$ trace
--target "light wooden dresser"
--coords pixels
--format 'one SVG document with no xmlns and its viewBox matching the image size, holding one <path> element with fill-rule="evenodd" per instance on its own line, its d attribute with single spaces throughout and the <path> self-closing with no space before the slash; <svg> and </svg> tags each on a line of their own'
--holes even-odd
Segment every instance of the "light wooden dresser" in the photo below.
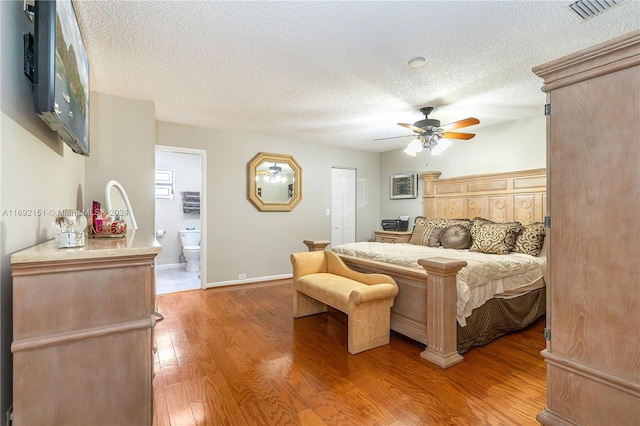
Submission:
<svg viewBox="0 0 640 426">
<path fill-rule="evenodd" d="M 13 356 L 14 384 L 13 389 L 14 425 L 56 424 L 63 425 L 151 425 L 153 409 L 153 357 L 152 353 L 155 299 L 154 260 L 162 247 L 150 236 L 134 233 L 123 239 L 88 239 L 85 248 L 57 248 L 53 240 L 13 254 L 11 258 L 13 281 Z"/>
<path fill-rule="evenodd" d="M 374 231 L 375 235 L 375 242 L 392 243 L 409 243 L 412 233 L 413 232 L 405 231 L 392 231 L 378 230 Z"/>
</svg>

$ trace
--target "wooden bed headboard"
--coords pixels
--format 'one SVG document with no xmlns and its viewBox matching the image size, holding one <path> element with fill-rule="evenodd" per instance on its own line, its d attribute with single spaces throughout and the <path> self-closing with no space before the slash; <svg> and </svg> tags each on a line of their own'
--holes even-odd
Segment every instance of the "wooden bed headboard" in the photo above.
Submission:
<svg viewBox="0 0 640 426">
<path fill-rule="evenodd" d="M 546 214 L 546 168 L 508 172 L 491 174 L 473 175 L 440 179 L 441 172 L 434 171 L 420 173 L 424 189 L 423 194 L 424 216 L 428 217 L 449 218 L 467 218 L 471 219 L 478 216 L 497 222 L 505 222 L 518 221 L 525 225 L 534 222 L 543 222 Z"/>
</svg>

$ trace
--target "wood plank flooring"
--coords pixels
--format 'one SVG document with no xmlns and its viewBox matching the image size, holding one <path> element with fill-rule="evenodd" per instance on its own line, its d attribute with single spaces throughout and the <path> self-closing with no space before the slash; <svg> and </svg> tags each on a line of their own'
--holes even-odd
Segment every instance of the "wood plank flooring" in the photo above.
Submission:
<svg viewBox="0 0 640 426">
<path fill-rule="evenodd" d="M 166 318 L 155 327 L 157 351 L 155 356 L 154 411 L 156 425 L 486 425 L 538 425 L 535 416 L 546 406 L 546 368 L 540 353 L 545 346 L 543 335 L 544 319 L 539 320 L 526 330 L 505 336 L 487 345 L 467 352 L 463 363 L 445 370 L 431 364 L 418 355 L 425 347 L 392 331 L 390 344 L 355 355 L 347 353 L 347 316 L 337 311 L 293 320 L 292 311 L 292 285 L 290 280 L 275 282 L 159 295 L 156 300 L 159 310 Z"/>
</svg>

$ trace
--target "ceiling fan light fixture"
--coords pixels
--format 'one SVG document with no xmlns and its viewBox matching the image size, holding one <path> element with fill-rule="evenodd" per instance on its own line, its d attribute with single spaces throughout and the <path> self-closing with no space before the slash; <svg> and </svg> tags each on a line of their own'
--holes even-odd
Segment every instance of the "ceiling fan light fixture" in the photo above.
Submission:
<svg viewBox="0 0 640 426">
<path fill-rule="evenodd" d="M 423 57 L 414 57 L 408 61 L 408 65 L 412 68 L 418 68 L 424 66 L 426 62 L 426 59 Z"/>
<path fill-rule="evenodd" d="M 265 176 L 265 181 L 271 183 L 282 183 L 286 181 L 286 178 L 278 174 L 274 174 L 276 175 Z"/>
<path fill-rule="evenodd" d="M 428 154 L 439 155 L 452 145 L 451 139 L 470 140 L 476 135 L 472 133 L 455 132 L 451 131 L 481 123 L 477 118 L 471 117 L 446 124 L 441 126 L 441 121 L 428 118 L 434 107 L 422 107 L 419 111 L 424 114 L 425 118 L 416 122 L 412 125 L 407 123 L 399 123 L 397 124 L 414 132 L 414 138 L 403 151 L 406 155 L 416 156 L 416 154 L 424 149 L 429 150 Z M 374 140 L 381 140 L 408 137 L 413 135 L 404 135 Z"/>
<path fill-rule="evenodd" d="M 452 142 L 448 139 L 440 138 L 437 142 L 431 149 L 431 154 L 435 156 L 441 154 L 449 148 L 452 144 Z"/>
<path fill-rule="evenodd" d="M 422 142 L 418 137 L 410 142 L 403 152 L 407 154 L 412 156 L 416 156 L 417 154 L 418 153 L 422 151 L 424 147 Z"/>
</svg>

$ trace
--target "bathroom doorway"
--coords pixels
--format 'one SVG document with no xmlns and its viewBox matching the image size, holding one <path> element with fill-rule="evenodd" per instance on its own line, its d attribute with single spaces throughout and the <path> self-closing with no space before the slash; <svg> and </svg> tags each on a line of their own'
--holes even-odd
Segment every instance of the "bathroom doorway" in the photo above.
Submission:
<svg viewBox="0 0 640 426">
<path fill-rule="evenodd" d="M 162 246 L 162 252 L 156 257 L 156 294 L 163 294 L 181 291 L 206 288 L 206 191 L 206 150 L 156 145 L 155 156 L 156 179 L 155 200 L 156 239 Z M 180 234 L 187 235 L 199 232 L 199 267 L 194 246 L 197 242 L 189 242 L 189 250 L 183 250 Z"/>
</svg>

